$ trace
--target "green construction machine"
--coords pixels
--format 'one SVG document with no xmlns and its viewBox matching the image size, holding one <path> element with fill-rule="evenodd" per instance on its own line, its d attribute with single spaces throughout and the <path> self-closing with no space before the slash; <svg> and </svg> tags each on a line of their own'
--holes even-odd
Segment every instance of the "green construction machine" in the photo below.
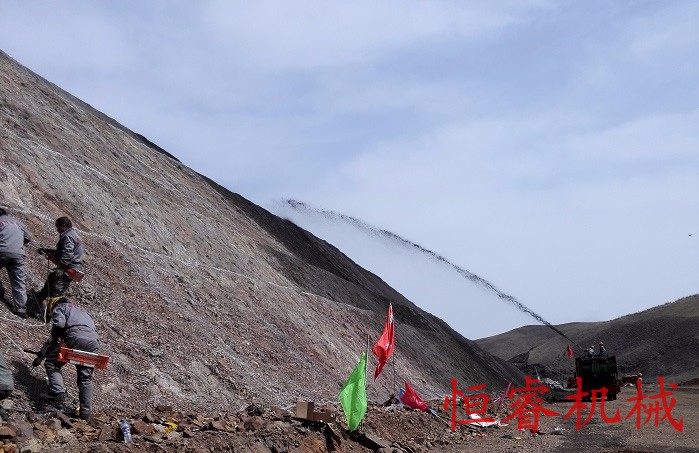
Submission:
<svg viewBox="0 0 699 453">
<path fill-rule="evenodd" d="M 583 399 L 590 401 L 592 394 L 592 390 L 600 391 L 603 387 L 607 389 L 607 400 L 615 400 L 617 395 L 621 390 L 619 381 L 617 377 L 617 365 L 615 356 L 603 357 L 580 357 L 576 358 L 576 376 L 581 378 L 582 384 L 581 392 L 586 392 L 589 394 Z"/>
</svg>

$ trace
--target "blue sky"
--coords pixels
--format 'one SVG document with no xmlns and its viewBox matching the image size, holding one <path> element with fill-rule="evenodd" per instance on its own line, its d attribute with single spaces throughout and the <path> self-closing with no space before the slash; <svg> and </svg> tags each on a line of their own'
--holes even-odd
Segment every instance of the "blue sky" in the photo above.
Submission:
<svg viewBox="0 0 699 453">
<path fill-rule="evenodd" d="M 494 284 L 553 323 L 610 319 L 699 292 L 699 26 L 699 1 L 596 1 L 584 2 L 520 1 L 352 1 L 120 1 L 3 1 L 0 5 L 0 48 L 26 66 L 166 149 L 187 165 L 258 204 L 286 216 L 330 242 L 471 339 L 536 322 L 426 258 L 389 245 L 340 223 L 287 209 L 275 201 L 291 197 L 315 207 L 349 215 L 413 241 Z"/>
</svg>

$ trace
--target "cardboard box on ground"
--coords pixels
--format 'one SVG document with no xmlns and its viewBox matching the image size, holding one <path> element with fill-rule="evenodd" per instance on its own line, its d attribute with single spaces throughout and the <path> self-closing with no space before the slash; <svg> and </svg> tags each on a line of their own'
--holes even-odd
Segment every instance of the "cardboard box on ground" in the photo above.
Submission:
<svg viewBox="0 0 699 453">
<path fill-rule="evenodd" d="M 298 400 L 297 402 L 295 416 L 297 418 L 303 419 L 311 421 L 330 423 L 335 420 L 335 414 L 330 412 L 324 411 L 315 411 L 314 402 Z"/>
</svg>

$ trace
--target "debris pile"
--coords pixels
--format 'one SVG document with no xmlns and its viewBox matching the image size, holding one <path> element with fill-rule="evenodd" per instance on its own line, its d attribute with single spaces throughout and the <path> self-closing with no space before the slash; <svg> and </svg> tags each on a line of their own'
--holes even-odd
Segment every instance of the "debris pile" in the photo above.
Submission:
<svg viewBox="0 0 699 453">
<path fill-rule="evenodd" d="M 333 402 L 315 406 L 313 402 L 298 401 L 295 408 L 264 408 L 251 404 L 241 412 L 208 414 L 175 410 L 171 405 L 160 405 L 147 412 L 138 414 L 124 414 L 112 409 L 96 412 L 90 420 L 80 420 L 59 412 L 31 412 L 8 409 L 9 420 L 0 424 L 0 452 L 37 452 L 59 447 L 62 451 L 113 451 L 125 446 L 119 421 L 126 418 L 132 434 L 132 446 L 141 449 L 155 446 L 166 449 L 208 445 L 223 448 L 250 448 L 253 444 L 261 443 L 271 451 L 287 451 L 303 446 L 319 445 L 321 451 L 332 448 L 348 451 L 390 451 L 407 452 L 424 451 L 441 446 L 461 443 L 470 439 L 483 438 L 493 433 L 499 426 L 473 424 L 451 431 L 445 416 L 397 406 L 390 414 L 383 405 L 371 404 L 361 432 L 346 430 L 342 411 Z M 391 441 L 383 440 L 388 430 L 394 430 L 398 435 Z"/>
</svg>

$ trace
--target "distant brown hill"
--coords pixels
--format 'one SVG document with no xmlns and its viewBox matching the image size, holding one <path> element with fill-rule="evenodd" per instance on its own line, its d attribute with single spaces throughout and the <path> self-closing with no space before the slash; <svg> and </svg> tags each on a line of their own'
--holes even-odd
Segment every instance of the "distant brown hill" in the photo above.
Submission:
<svg viewBox="0 0 699 453">
<path fill-rule="evenodd" d="M 465 385 L 486 384 L 490 390 L 502 389 L 509 380 L 522 381 L 522 375 L 514 366 L 488 353 L 406 299 L 378 277 L 357 265 L 338 249 L 186 167 L 166 151 L 25 68 L 0 51 L 0 203 L 26 223 L 40 245 L 55 245 L 54 218 L 70 216 L 87 245 L 87 277 L 71 289 L 70 297 L 93 313 L 105 352 L 112 358 L 106 370 L 97 374 L 96 407 L 146 409 L 158 404 L 172 404 L 179 408 L 238 409 L 250 403 L 288 405 L 300 398 L 332 402 L 364 349 L 380 336 L 389 303 L 393 303 L 397 327 L 396 372 L 398 384 L 407 378 L 426 398 L 450 393 L 452 377 Z M 45 376 L 43 369 L 30 369 L 31 360 L 20 348 L 37 348 L 49 331 L 39 321 L 19 321 L 0 304 L 3 353 L 15 371 L 17 408 L 30 408 L 39 404 Z M 393 389 L 393 371 L 389 365 L 376 382 L 370 381 L 369 399 L 383 401 Z M 47 273 L 47 263 L 31 250 L 28 256 L 29 287 L 39 287 Z M 255 151 L 222 144 L 241 154 Z M 376 363 L 370 354 L 369 368 Z M 0 275 L 8 287 L 4 270 Z"/>
<path fill-rule="evenodd" d="M 634 373 L 639 371 L 652 380 L 658 376 L 663 376 L 676 383 L 696 381 L 699 377 L 699 294 L 685 298 L 640 312 L 604 322 L 570 323 L 555 326 L 583 348 L 594 345 L 596 350 L 599 341 L 603 341 L 609 353 L 616 355 L 620 373 Z M 538 325 L 518 328 L 505 333 L 477 340 L 477 344 L 498 357 L 519 364 L 522 369 L 532 373 L 535 366 L 541 374 L 562 378 L 572 374 L 573 362 L 565 357 L 566 340 L 546 326 Z M 576 355 L 583 351 L 575 350 Z"/>
</svg>

